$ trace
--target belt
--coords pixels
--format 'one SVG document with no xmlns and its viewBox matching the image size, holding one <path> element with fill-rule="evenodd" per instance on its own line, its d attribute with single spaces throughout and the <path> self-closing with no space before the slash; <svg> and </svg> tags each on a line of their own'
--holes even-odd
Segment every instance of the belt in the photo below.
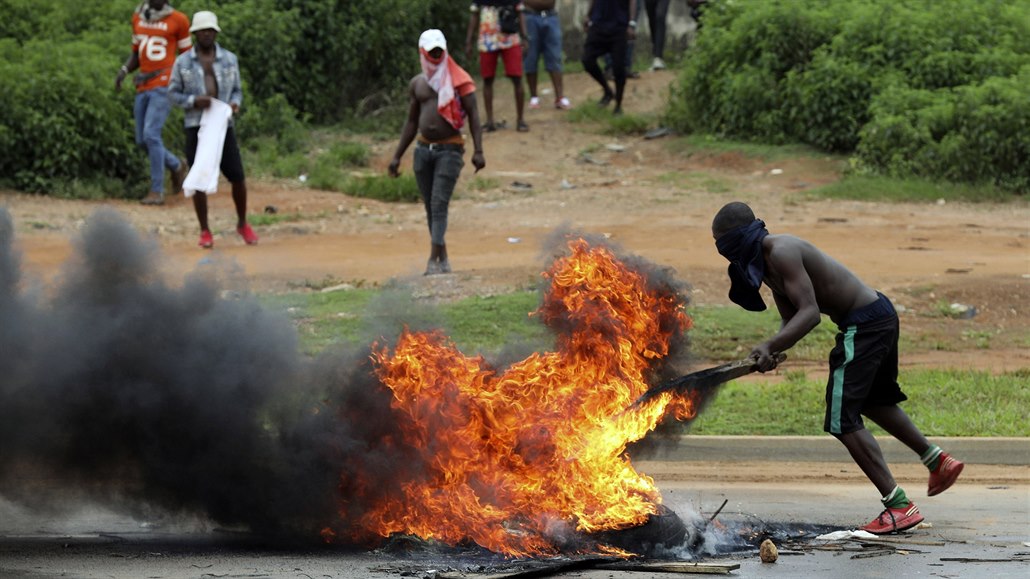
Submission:
<svg viewBox="0 0 1030 579">
<path fill-rule="evenodd" d="M 443 150 L 464 151 L 464 145 L 453 143 L 429 143 L 418 141 L 417 146 L 429 149 L 430 150 Z"/>
<path fill-rule="evenodd" d="M 551 10 L 545 10 L 537 11 L 527 8 L 526 7 L 525 12 L 543 17 L 556 16 L 558 15 L 557 11 L 553 9 Z"/>
</svg>

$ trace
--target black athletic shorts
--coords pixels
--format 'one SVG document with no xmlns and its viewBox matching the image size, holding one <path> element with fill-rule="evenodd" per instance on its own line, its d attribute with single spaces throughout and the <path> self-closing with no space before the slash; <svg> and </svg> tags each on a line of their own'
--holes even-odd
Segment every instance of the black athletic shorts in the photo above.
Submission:
<svg viewBox="0 0 1030 579">
<path fill-rule="evenodd" d="M 872 406 L 887 406 L 896 404 L 907 399 L 897 382 L 899 321 L 896 311 L 888 298 L 878 292 L 879 300 L 855 310 L 840 324 L 835 346 L 829 356 L 830 373 L 826 390 L 826 410 L 824 430 L 835 435 L 853 432 L 864 427 L 861 414 L 865 408 Z"/>
<path fill-rule="evenodd" d="M 245 177 L 240 151 L 235 136 L 233 127 L 229 126 L 226 132 L 220 164 L 220 169 L 222 173 L 230 183 L 238 183 L 244 181 Z M 199 127 L 185 128 L 186 145 L 185 150 L 188 164 L 192 167 L 195 159 L 198 143 Z"/>
</svg>

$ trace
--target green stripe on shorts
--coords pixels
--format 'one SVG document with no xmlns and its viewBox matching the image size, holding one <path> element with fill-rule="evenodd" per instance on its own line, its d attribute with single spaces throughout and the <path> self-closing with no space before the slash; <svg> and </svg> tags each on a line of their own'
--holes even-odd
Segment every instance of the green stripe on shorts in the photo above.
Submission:
<svg viewBox="0 0 1030 579">
<path fill-rule="evenodd" d="M 835 369 L 833 376 L 833 384 L 830 411 L 830 432 L 834 434 L 841 434 L 841 415 L 844 380 L 846 367 L 854 358 L 854 338 L 857 331 L 857 326 L 849 326 L 846 330 L 844 334 L 843 344 L 844 348 L 844 360 L 839 367 Z"/>
</svg>

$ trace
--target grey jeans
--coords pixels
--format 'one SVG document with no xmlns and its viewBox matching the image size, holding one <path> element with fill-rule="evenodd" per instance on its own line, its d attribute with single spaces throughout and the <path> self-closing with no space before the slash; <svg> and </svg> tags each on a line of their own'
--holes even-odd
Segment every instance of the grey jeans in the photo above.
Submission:
<svg viewBox="0 0 1030 579">
<path fill-rule="evenodd" d="M 464 165 L 463 150 L 459 145 L 429 146 L 420 143 L 415 146 L 413 158 L 413 170 L 425 207 L 432 244 L 443 245 L 447 226 L 448 207 L 457 180 Z"/>
</svg>

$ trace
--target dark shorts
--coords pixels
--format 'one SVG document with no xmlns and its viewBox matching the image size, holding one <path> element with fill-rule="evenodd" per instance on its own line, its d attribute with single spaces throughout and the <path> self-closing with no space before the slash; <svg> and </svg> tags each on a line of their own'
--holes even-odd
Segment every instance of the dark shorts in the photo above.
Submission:
<svg viewBox="0 0 1030 579">
<path fill-rule="evenodd" d="M 538 69 L 538 62 L 542 54 L 544 61 L 545 69 L 550 72 L 562 72 L 562 39 L 560 23 L 557 13 L 553 11 L 543 15 L 526 11 L 524 14 L 529 41 L 524 56 L 523 69 L 525 74 L 536 74 Z"/>
<path fill-rule="evenodd" d="M 882 293 L 878 300 L 855 310 L 840 324 L 835 346 L 829 356 L 830 373 L 826 390 L 826 410 L 824 430 L 832 434 L 843 434 L 857 431 L 865 426 L 861 414 L 868 407 L 893 405 L 907 399 L 897 383 L 899 321 L 893 305 Z"/>
<path fill-rule="evenodd" d="M 235 136 L 234 130 L 231 126 L 227 128 L 220 164 L 220 169 L 222 173 L 230 183 L 238 183 L 246 180 L 240 152 Z M 193 166 L 198 144 L 199 127 L 185 128 L 185 136 L 186 140 L 185 149 L 188 165 Z"/>
</svg>

